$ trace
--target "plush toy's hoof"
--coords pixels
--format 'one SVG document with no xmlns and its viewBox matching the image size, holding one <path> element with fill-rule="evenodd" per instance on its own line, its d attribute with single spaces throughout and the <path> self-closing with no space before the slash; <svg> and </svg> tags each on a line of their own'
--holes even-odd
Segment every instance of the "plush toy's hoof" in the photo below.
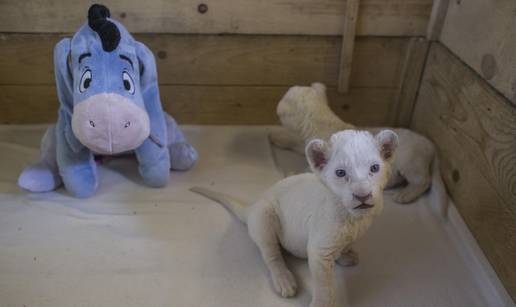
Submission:
<svg viewBox="0 0 516 307">
<path fill-rule="evenodd" d="M 29 191 L 38 193 L 51 191 L 55 189 L 62 184 L 61 179 L 58 174 L 54 172 L 49 168 L 45 165 L 41 164 L 36 164 L 25 169 L 21 174 L 18 179 L 18 184 L 21 188 Z"/>
<path fill-rule="evenodd" d="M 194 147 L 187 143 L 177 143 L 170 145 L 169 149 L 170 153 L 171 165 L 171 169 L 176 170 L 182 171 L 190 169 L 194 165 L 198 158 L 198 154 Z"/>
<path fill-rule="evenodd" d="M 67 191 L 75 197 L 80 198 L 87 198 L 92 196 L 96 192 L 98 185 L 96 175 L 96 171 L 89 166 L 75 167 L 71 167 L 66 170 L 62 172 L 64 184 Z"/>
<path fill-rule="evenodd" d="M 164 187 L 168 184 L 170 176 L 170 172 L 168 160 L 165 166 L 163 163 L 158 163 L 150 167 L 141 168 L 141 164 L 139 170 L 142 177 L 146 185 L 156 188 L 160 188 Z"/>
</svg>

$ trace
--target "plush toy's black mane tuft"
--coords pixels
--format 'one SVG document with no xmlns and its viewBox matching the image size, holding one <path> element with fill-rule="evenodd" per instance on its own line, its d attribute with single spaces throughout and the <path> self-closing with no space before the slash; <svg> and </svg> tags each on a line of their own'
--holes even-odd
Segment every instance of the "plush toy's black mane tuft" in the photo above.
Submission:
<svg viewBox="0 0 516 307">
<path fill-rule="evenodd" d="M 97 32 L 102 42 L 103 50 L 110 52 L 116 49 L 120 41 L 120 33 L 116 25 L 112 22 L 106 19 L 111 16 L 109 10 L 106 6 L 98 4 L 94 4 L 89 8 L 88 13 L 88 25 L 96 32 Z"/>
</svg>

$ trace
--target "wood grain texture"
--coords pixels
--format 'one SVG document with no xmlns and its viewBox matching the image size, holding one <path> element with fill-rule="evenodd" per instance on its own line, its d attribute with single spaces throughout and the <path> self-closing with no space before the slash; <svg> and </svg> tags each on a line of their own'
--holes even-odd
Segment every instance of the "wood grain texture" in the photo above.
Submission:
<svg viewBox="0 0 516 307">
<path fill-rule="evenodd" d="M 426 36 L 427 40 L 437 41 L 439 38 L 442 31 L 443 26 L 446 16 L 448 10 L 449 0 L 434 0 L 432 9 L 428 25 Z"/>
<path fill-rule="evenodd" d="M 340 35 L 343 27 L 346 1 L 340 0 L 269 0 L 265 1 L 247 0 L 234 1 L 230 0 L 202 0 L 208 9 L 204 14 L 199 13 L 198 6 L 201 2 L 185 0 L 165 1 L 147 1 L 144 5 L 139 1 L 112 0 L 103 3 L 110 7 L 113 17 L 122 21 L 132 33 L 209 33 L 213 34 L 226 33 L 253 34 L 295 34 Z M 1 16 L 0 21 L 0 32 L 70 33 L 75 31 L 84 23 L 88 7 L 94 2 L 89 0 L 72 1 L 64 0 L 43 0 L 35 1 L 1 0 L 0 5 Z M 424 35 L 430 15 L 432 0 L 362 0 L 357 28 L 358 35 L 393 36 L 403 36 Z"/>
<path fill-rule="evenodd" d="M 398 95 L 394 105 L 390 110 L 390 125 L 395 126 L 408 127 L 410 123 L 422 75 L 425 65 L 427 53 L 429 46 L 429 41 L 421 37 L 412 37 L 406 49 L 402 72 L 400 76 L 400 84 L 398 88 Z"/>
<path fill-rule="evenodd" d="M 347 92 L 349 89 L 352 66 L 356 32 L 356 25 L 358 17 L 358 12 L 360 0 L 346 0 L 346 7 L 344 24 L 342 38 L 340 57 L 339 73 L 338 88 L 339 92 Z"/>
<path fill-rule="evenodd" d="M 277 36 L 156 35 L 152 34 L 141 34 L 136 36 L 154 51 L 157 60 L 159 79 L 164 103 L 183 123 L 202 124 L 266 124 L 275 123 L 275 106 L 288 87 L 294 84 L 309 84 L 315 81 L 321 81 L 332 87 L 337 87 L 339 48 L 341 41 L 339 37 Z M 0 36 L 0 105 L 0 121 L 4 123 L 26 123 L 53 122 L 57 108 L 55 95 L 52 56 L 53 45 L 64 36 L 51 34 L 10 34 Z M 333 94 L 339 107 L 337 111 L 353 122 L 362 123 L 387 124 L 387 115 L 395 101 L 396 89 L 399 85 L 405 53 L 409 42 L 408 38 L 365 38 L 358 38 L 355 47 L 355 58 L 350 93 L 346 95 Z M 170 109 L 167 101 L 174 101 L 173 105 L 181 109 Z M 186 108 L 200 103 L 202 108 Z"/>
<path fill-rule="evenodd" d="M 161 35 L 143 34 L 135 37 L 149 46 L 156 56 L 160 83 L 165 84 L 191 84 L 212 85 L 216 84 L 235 85 L 281 85 L 308 84 L 315 81 L 323 82 L 331 86 L 336 86 L 338 78 L 339 51 L 341 39 L 337 37 L 281 36 L 226 36 L 204 35 L 200 36 L 182 35 Z M 13 34 L 0 36 L 0 84 L 20 85 L 25 84 L 54 84 L 52 55 L 54 45 L 64 36 L 52 35 Z M 403 55 L 409 40 L 405 38 L 364 38 L 357 38 L 351 81 L 351 87 L 396 87 L 403 60 Z"/>
<path fill-rule="evenodd" d="M 275 110 L 278 102 L 289 87 L 255 86 L 176 86 L 167 85 L 159 87 L 164 108 L 174 116 L 182 124 L 272 124 L 279 123 Z M 54 85 L 37 85 L 33 86 L 0 86 L 0 124 L 17 124 L 50 123 L 56 121 L 58 104 Z M 381 125 L 386 123 L 386 116 L 396 95 L 396 89 L 378 89 L 360 88 L 352 89 L 346 94 L 339 94 L 335 88 L 329 88 L 329 98 L 336 113 L 346 120 L 352 121 L 360 125 Z"/>
<path fill-rule="evenodd" d="M 431 48 L 411 127 L 430 137 L 436 144 L 440 152 L 442 174 L 451 195 L 465 221 L 510 294 L 516 300 L 516 108 L 494 90 L 483 80 L 444 47 L 434 42 Z"/>
<path fill-rule="evenodd" d="M 451 50 L 512 102 L 516 105 L 516 74 L 514 73 L 516 66 L 516 22 L 515 14 L 516 10 L 516 2 L 511 0 L 490 1 L 474 0 L 450 2 L 440 39 Z"/>
</svg>

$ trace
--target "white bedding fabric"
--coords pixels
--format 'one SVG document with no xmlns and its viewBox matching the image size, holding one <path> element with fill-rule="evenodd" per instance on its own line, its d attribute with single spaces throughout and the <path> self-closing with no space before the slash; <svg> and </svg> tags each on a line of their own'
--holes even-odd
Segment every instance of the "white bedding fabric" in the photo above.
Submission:
<svg viewBox="0 0 516 307">
<path fill-rule="evenodd" d="M 194 169 L 184 173 L 174 173 L 167 188 L 153 190 L 142 185 L 137 173 L 135 161 L 126 158 L 115 160 L 99 167 L 100 189 L 94 197 L 84 200 L 70 198 L 63 189 L 51 193 L 31 194 L 20 190 L 15 182 L 23 167 L 37 159 L 39 142 L 45 126 L 2 126 L 0 130 L 0 306 L 47 306 L 51 307 L 68 306 L 124 307 L 139 306 L 239 306 L 308 306 L 310 299 L 310 275 L 305 261 L 288 256 L 288 263 L 298 278 L 300 289 L 298 296 L 292 299 L 281 298 L 274 293 L 258 251 L 247 235 L 245 227 L 239 223 L 220 205 L 188 191 L 192 185 L 207 186 L 251 201 L 286 173 L 303 167 L 303 157 L 270 148 L 265 127 L 184 127 L 187 137 L 199 151 L 200 159 Z M 387 195 L 384 213 L 355 247 L 360 257 L 360 264 L 353 268 L 337 268 L 341 306 L 363 306 L 487 306 L 486 293 L 442 226 L 442 221 L 430 211 L 427 197 L 407 206 L 394 204 Z"/>
</svg>

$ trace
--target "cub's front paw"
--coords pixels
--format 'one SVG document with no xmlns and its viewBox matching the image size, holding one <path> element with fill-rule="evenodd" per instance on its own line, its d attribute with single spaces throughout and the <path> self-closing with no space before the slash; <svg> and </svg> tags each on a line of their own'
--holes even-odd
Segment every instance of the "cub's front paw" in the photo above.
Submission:
<svg viewBox="0 0 516 307">
<path fill-rule="evenodd" d="M 351 249 L 341 254 L 343 255 L 341 255 L 337 260 L 337 263 L 342 266 L 354 266 L 358 264 L 359 262 L 359 257 L 357 253 L 353 250 Z"/>
<path fill-rule="evenodd" d="M 285 271 L 276 273 L 271 276 L 274 288 L 277 293 L 283 297 L 291 297 L 295 295 L 297 288 L 297 284 L 293 275 L 290 271 L 286 270 Z"/>
</svg>

